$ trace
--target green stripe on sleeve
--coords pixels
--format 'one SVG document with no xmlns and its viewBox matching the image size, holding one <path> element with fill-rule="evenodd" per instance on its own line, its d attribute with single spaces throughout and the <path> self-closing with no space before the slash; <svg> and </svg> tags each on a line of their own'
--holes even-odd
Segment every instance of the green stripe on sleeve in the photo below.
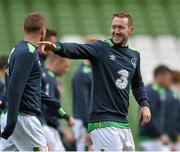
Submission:
<svg viewBox="0 0 180 152">
<path fill-rule="evenodd" d="M 62 106 L 58 111 L 61 116 L 63 116 L 67 113 L 63 110 Z"/>
<path fill-rule="evenodd" d="M 56 43 L 56 47 L 54 48 L 53 52 L 57 52 L 61 50 L 61 45 L 58 43 Z"/>
</svg>

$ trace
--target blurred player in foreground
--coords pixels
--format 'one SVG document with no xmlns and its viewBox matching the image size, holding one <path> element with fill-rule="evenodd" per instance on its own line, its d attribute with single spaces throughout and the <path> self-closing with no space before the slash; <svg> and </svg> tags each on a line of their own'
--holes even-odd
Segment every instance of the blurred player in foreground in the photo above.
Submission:
<svg viewBox="0 0 180 152">
<path fill-rule="evenodd" d="M 58 100 L 51 98 L 41 91 L 41 66 L 37 49 L 37 45 L 39 41 L 44 39 L 46 32 L 44 17 L 40 14 L 36 13 L 31 13 L 25 18 L 24 25 L 24 39 L 17 44 L 12 50 L 9 57 L 6 72 L 6 80 L 7 102 L 7 108 L 3 111 L 1 123 L 1 137 L 2 137 L 0 145 L 0 150 L 5 151 L 17 150 L 22 151 L 47 151 L 47 142 L 44 135 L 41 124 L 38 118 L 41 114 L 41 102 L 53 108 L 55 113 L 64 117 L 66 117 L 66 113 L 62 109 Z"/>
<path fill-rule="evenodd" d="M 174 93 L 174 95 L 177 100 L 177 110 L 178 108 L 176 118 L 174 124 L 175 122 L 176 136 L 176 142 L 171 149 L 171 150 L 175 150 L 180 151 L 180 122 L 179 124 L 180 120 L 180 71 L 173 71 L 172 76 L 172 84 L 171 89 Z M 174 114 L 174 111 L 173 112 Z"/>
<path fill-rule="evenodd" d="M 63 57 L 66 57 L 74 59 L 89 59 L 92 65 L 93 76 L 92 87 L 92 91 L 90 104 L 89 108 L 90 118 L 89 116 L 88 130 L 91 134 L 93 145 L 93 150 L 100 151 L 98 150 L 113 151 L 113 150 L 120 151 L 134 151 L 135 149 L 134 143 L 129 125 L 127 118 L 128 113 L 129 97 L 129 91 L 131 86 L 134 95 L 137 101 L 140 106 L 140 116 L 141 124 L 149 123 L 151 116 L 149 106 L 149 100 L 147 97 L 141 75 L 140 68 L 140 54 L 136 51 L 131 50 L 128 46 L 127 43 L 129 36 L 133 33 L 134 29 L 133 23 L 132 19 L 130 15 L 122 12 L 117 13 L 113 14 L 112 20 L 111 31 L 111 39 L 104 41 L 96 41 L 92 43 L 88 44 L 64 43 L 59 43 L 55 44 L 50 42 L 45 41 L 39 43 L 39 48 L 42 53 L 45 53 L 50 50 L 59 55 Z"/>
<path fill-rule="evenodd" d="M 47 150 L 46 141 L 44 137 L 44 133 L 41 128 L 41 125 L 39 121 L 36 116 L 40 115 L 40 97 L 41 93 L 40 84 L 41 81 L 40 76 L 41 74 L 37 51 L 36 50 L 36 45 L 45 35 L 46 30 L 43 16 L 39 14 L 31 14 L 26 17 L 24 24 L 24 30 L 25 34 L 24 36 L 24 40 L 18 43 L 12 50 L 8 60 L 8 64 L 6 72 L 6 78 L 7 98 L 8 102 L 7 106 L 8 112 L 4 111 L 2 118 L 1 137 L 5 139 L 1 141 L 1 150 L 5 151 L 16 150 L 33 150 L 39 147 L 43 150 Z M 30 128 L 34 127 L 34 129 Z"/>
</svg>

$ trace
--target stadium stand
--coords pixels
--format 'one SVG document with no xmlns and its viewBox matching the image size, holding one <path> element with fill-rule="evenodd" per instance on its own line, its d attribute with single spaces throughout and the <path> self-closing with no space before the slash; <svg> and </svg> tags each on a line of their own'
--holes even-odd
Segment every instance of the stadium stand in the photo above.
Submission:
<svg viewBox="0 0 180 152">
<path fill-rule="evenodd" d="M 135 36 L 132 39 L 132 48 L 140 50 L 142 57 L 142 67 L 143 73 L 151 72 L 154 67 L 159 63 L 165 63 L 176 69 L 180 68 L 178 60 L 180 57 L 180 41 L 178 38 L 180 35 L 180 0 L 120 0 L 81 0 L 41 0 L 27 0 L 26 2 L 23 0 L 15 1 L 17 0 L 0 0 L 0 49 L 2 53 L 9 52 L 14 43 L 21 39 L 22 35 L 22 23 L 24 18 L 28 12 L 40 12 L 45 16 L 49 27 L 56 29 L 61 36 L 66 35 L 81 35 L 96 34 L 109 35 L 109 30 L 110 20 L 112 13 L 119 10 L 123 10 L 129 12 L 133 16 L 136 28 Z M 151 76 L 147 75 L 145 81 L 147 82 L 151 80 Z M 147 68 L 146 69 L 147 65 L 152 65 Z"/>
<path fill-rule="evenodd" d="M 97 34 L 108 35 L 109 31 L 110 20 L 112 13 L 119 10 L 123 10 L 129 12 L 133 16 L 136 28 L 135 36 L 132 39 L 132 48 L 140 50 L 142 57 L 142 69 L 144 74 L 152 72 L 153 68 L 159 63 L 165 63 L 176 69 L 180 68 L 178 60 L 180 57 L 180 41 L 178 38 L 180 35 L 180 0 L 122 0 L 82 0 L 42 0 L 27 0 L 26 2 L 23 0 L 15 1 L 17 0 L 0 0 L 0 42 L 1 40 L 0 48 L 1 52 L 9 52 L 13 44 L 22 38 L 22 23 L 25 16 L 28 12 L 40 12 L 45 16 L 49 27 L 56 29 L 61 36 L 66 35 L 80 35 Z M 146 75 L 145 82 L 149 82 L 151 79 L 150 75 Z M 152 65 L 147 68 L 146 69 L 147 65 Z"/>
</svg>

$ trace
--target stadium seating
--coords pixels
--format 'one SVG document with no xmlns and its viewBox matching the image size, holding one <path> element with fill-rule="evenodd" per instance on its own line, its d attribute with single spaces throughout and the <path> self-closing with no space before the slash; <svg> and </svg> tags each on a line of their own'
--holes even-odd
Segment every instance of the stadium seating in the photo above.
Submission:
<svg viewBox="0 0 180 152">
<path fill-rule="evenodd" d="M 85 35 L 91 33 L 97 33 L 101 34 L 108 35 L 108 29 L 110 24 L 110 20 L 112 13 L 116 11 L 123 10 L 128 12 L 132 14 L 136 27 L 136 34 L 139 35 L 145 34 L 154 36 L 161 35 L 172 35 L 180 36 L 180 1 L 178 0 L 118 0 L 75 0 L 50 0 L 27 0 L 26 2 L 23 0 L 15 1 L 17 0 L 0 0 L 0 8 L 2 8 L 0 14 L 0 23 L 5 22 L 2 24 L 10 24 L 6 26 L 1 25 L 1 34 L 5 31 L 9 30 L 9 27 L 11 27 L 10 33 L 12 34 L 8 40 L 7 44 L 5 44 L 8 50 L 9 43 L 12 43 L 16 41 L 22 36 L 21 27 L 24 17 L 28 12 L 36 11 L 42 13 L 46 17 L 47 25 L 52 28 L 58 29 L 58 33 L 62 35 L 67 34 L 81 34 Z M 3 39 L 1 35 L 0 39 L 0 40 Z"/>
<path fill-rule="evenodd" d="M 155 38 L 147 36 L 146 37 L 140 36 L 138 36 L 133 38 L 136 39 L 136 40 L 134 44 L 136 48 L 140 50 L 142 58 L 142 72 L 146 82 L 150 82 L 152 79 L 152 74 L 151 74 L 154 68 L 159 64 L 165 64 L 169 66 L 174 69 L 180 69 L 180 63 L 179 61 L 180 55 L 179 53 L 177 40 L 175 37 L 171 36 L 160 36 Z"/>
<path fill-rule="evenodd" d="M 173 68 L 179 69 L 180 67 L 178 59 L 180 58 L 180 41 L 178 37 L 180 36 L 180 0 L 109 0 L 40 0 L 17 0 L 0 0 L 0 53 L 8 53 L 16 42 L 21 39 L 23 34 L 22 28 L 23 21 L 28 12 L 40 12 L 45 16 L 48 27 L 56 29 L 61 37 L 65 35 L 79 35 L 84 36 L 90 34 L 96 34 L 109 35 L 110 31 L 111 17 L 113 12 L 120 11 L 128 11 L 133 17 L 136 29 L 135 30 L 135 36 L 131 40 L 131 46 L 141 52 L 143 66 L 142 70 L 143 74 L 147 74 L 159 63 L 169 64 Z M 146 75 L 147 81 L 151 80 L 151 75 Z"/>
</svg>

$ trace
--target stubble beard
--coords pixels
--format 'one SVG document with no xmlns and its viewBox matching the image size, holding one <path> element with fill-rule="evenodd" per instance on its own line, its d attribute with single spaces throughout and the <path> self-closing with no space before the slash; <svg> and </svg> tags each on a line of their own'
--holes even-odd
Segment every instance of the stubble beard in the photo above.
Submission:
<svg viewBox="0 0 180 152">
<path fill-rule="evenodd" d="M 125 38 L 123 37 L 119 37 L 121 38 L 116 39 L 118 38 L 114 38 L 112 39 L 114 44 L 122 46 L 125 42 Z"/>
</svg>

